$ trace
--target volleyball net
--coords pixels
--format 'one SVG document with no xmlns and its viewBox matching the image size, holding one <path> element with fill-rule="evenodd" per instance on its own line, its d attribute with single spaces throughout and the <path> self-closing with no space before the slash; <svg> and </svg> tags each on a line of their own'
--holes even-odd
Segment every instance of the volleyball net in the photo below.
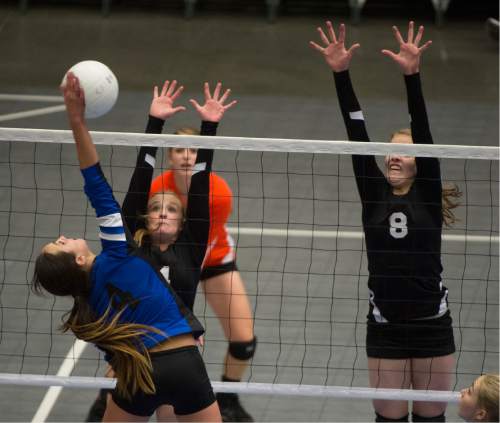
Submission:
<svg viewBox="0 0 500 423">
<path fill-rule="evenodd" d="M 382 159 L 387 153 L 440 158 L 443 181 L 458 185 L 463 194 L 454 212 L 458 220 L 452 227 L 443 229 L 442 244 L 443 281 L 449 290 L 449 306 L 454 324 L 457 364 L 454 373 L 454 390 L 467 386 L 480 374 L 498 371 L 498 169 L 499 149 L 495 147 L 393 144 L 334 141 L 183 136 L 92 132 L 93 141 L 97 144 L 102 166 L 120 204 L 125 196 L 140 145 L 207 147 L 215 148 L 214 171 L 225 179 L 233 191 L 233 212 L 227 226 L 235 241 L 238 267 L 252 305 L 258 346 L 243 384 L 213 382 L 216 390 L 266 394 L 457 401 L 457 393 L 369 389 L 365 342 L 368 301 L 366 248 L 361 223 L 361 205 L 352 170 L 351 154 L 370 154 Z M 100 387 L 111 386 L 114 381 L 101 378 L 107 365 L 97 349 L 57 330 L 63 315 L 70 309 L 70 299 L 36 296 L 30 291 L 33 263 L 42 246 L 62 234 L 87 240 L 93 250 L 100 251 L 94 212 L 87 202 L 70 131 L 0 128 L 0 369 L 0 384 L 23 384 L 53 386 Z M 216 317 L 199 291 L 194 312 L 206 328 L 203 357 L 212 381 L 220 379 L 227 342 Z M 158 150 L 156 175 L 165 170 L 165 149 Z"/>
</svg>

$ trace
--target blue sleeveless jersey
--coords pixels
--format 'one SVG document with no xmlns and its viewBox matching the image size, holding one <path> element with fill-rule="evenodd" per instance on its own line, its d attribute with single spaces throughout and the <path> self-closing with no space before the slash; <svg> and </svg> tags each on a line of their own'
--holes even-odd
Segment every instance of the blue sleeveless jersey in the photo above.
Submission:
<svg viewBox="0 0 500 423">
<path fill-rule="evenodd" d="M 111 188 L 105 178 L 99 164 L 81 170 L 85 181 L 85 192 L 96 212 L 99 228 L 99 235 L 103 250 L 95 259 L 91 273 L 92 288 L 89 303 L 98 316 L 102 315 L 111 303 L 112 316 L 118 311 L 124 309 L 120 322 L 135 323 L 151 326 L 163 332 L 163 334 L 147 333 L 142 337 L 143 344 L 149 348 L 173 336 L 190 333 L 197 339 L 204 331 L 203 327 L 170 287 L 159 271 L 146 259 L 136 254 L 138 250 L 128 241 L 127 232 L 123 224 L 120 207 L 113 195 Z"/>
</svg>

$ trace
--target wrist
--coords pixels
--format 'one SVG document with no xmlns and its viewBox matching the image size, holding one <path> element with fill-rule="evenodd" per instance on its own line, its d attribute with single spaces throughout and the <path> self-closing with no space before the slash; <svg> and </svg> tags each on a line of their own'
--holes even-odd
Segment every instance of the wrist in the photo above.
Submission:
<svg viewBox="0 0 500 423">
<path fill-rule="evenodd" d="M 83 116 L 68 116 L 68 119 L 71 127 L 77 127 L 84 126 L 85 124 L 85 120 Z"/>
</svg>

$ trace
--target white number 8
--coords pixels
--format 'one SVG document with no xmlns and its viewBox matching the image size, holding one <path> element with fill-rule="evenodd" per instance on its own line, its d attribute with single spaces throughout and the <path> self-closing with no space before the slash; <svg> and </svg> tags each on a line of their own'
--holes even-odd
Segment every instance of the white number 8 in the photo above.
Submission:
<svg viewBox="0 0 500 423">
<path fill-rule="evenodd" d="M 403 238 L 408 234 L 407 222 L 407 218 L 405 214 L 401 212 L 396 212 L 391 215 L 389 219 L 390 223 L 390 232 L 391 236 L 398 239 Z"/>
</svg>

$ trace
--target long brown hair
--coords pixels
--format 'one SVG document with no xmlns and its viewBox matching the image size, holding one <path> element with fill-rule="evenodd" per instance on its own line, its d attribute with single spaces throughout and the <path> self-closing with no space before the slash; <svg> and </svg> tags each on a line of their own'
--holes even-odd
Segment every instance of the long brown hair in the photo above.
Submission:
<svg viewBox="0 0 500 423">
<path fill-rule="evenodd" d="M 73 308 L 62 317 L 62 323 L 59 329 L 64 332 L 71 330 L 78 339 L 93 343 L 111 355 L 110 364 L 117 376 L 117 391 L 122 397 L 129 398 L 139 390 L 151 395 L 156 391 L 152 377 L 152 366 L 150 356 L 141 338 L 149 332 L 163 334 L 158 329 L 145 325 L 119 322 L 119 318 L 126 309 L 125 307 L 112 316 L 111 301 L 103 315 L 97 318 L 88 301 L 91 289 L 89 274 L 77 264 L 73 254 L 65 252 L 54 254 L 43 252 L 36 258 L 34 274 L 31 283 L 32 289 L 38 294 L 42 294 L 44 290 L 56 296 L 72 296 L 74 300 Z"/>
<path fill-rule="evenodd" d="M 459 206 L 461 204 L 456 200 L 461 197 L 462 193 L 459 188 L 457 184 L 453 183 L 444 183 L 442 187 L 442 220 L 445 225 L 449 227 L 459 220 L 455 215 L 452 210 Z M 407 128 L 403 128 L 396 131 L 391 134 L 391 139 L 396 135 L 404 135 L 408 136 L 413 140 L 412 136 L 411 129 Z"/>
</svg>

